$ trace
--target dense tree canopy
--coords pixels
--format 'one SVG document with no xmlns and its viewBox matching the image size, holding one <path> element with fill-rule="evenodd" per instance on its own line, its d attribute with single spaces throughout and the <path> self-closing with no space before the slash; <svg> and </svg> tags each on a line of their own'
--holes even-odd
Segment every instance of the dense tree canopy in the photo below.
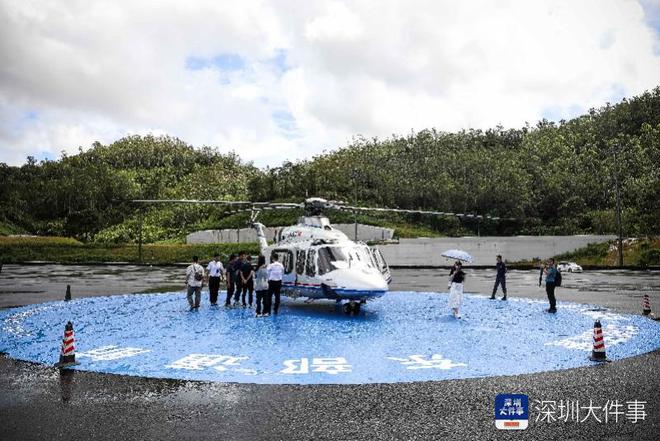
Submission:
<svg viewBox="0 0 660 441">
<path fill-rule="evenodd" d="M 349 146 L 307 160 L 262 170 L 243 162 L 234 154 L 222 154 L 209 146 L 197 149 L 171 137 L 131 136 L 106 146 L 96 142 L 89 150 L 54 161 L 37 162 L 31 157 L 21 168 L 0 164 L 0 219 L 5 229 L 43 234 L 66 235 L 91 241 L 135 241 L 139 213 L 145 218 L 143 233 L 148 242 L 180 237 L 188 231 L 217 224 L 227 225 L 226 212 L 216 207 L 169 206 L 141 208 L 127 202 L 134 198 L 176 198 L 294 200 L 313 195 L 371 205 L 514 217 L 515 221 L 488 222 L 478 226 L 483 233 L 498 234 L 615 233 L 615 184 L 618 179 L 621 194 L 625 235 L 659 234 L 660 225 L 660 87 L 642 95 L 613 106 L 608 105 L 571 120 L 557 123 L 544 120 L 521 129 L 467 130 L 452 134 L 432 129 L 386 139 L 356 138 Z M 423 224 L 444 234 L 454 234 L 476 229 L 476 225 L 452 219 L 416 217 L 397 220 Z M 273 218 L 287 223 L 293 215 Z"/>
</svg>

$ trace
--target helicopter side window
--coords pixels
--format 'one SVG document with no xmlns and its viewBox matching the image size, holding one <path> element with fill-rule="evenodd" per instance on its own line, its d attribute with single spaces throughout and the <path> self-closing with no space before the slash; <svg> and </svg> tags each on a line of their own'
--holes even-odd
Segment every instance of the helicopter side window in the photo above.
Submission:
<svg viewBox="0 0 660 441">
<path fill-rule="evenodd" d="M 342 261 L 348 261 L 348 256 L 341 248 L 337 247 L 323 247 L 318 249 L 318 271 L 319 275 L 322 275 L 333 270 L 337 269 L 333 262 Z"/>
<path fill-rule="evenodd" d="M 372 250 L 372 254 L 378 265 L 380 271 L 384 273 L 388 270 L 388 267 L 381 252 L 377 248 L 373 248 Z"/>
<path fill-rule="evenodd" d="M 293 270 L 293 253 L 289 250 L 280 249 L 278 250 L 272 250 L 271 257 L 276 254 L 278 257 L 279 262 L 283 265 L 285 274 L 290 274 Z"/>
<path fill-rule="evenodd" d="M 359 250 L 359 254 L 357 254 L 361 257 L 360 261 L 361 259 L 365 264 L 366 265 L 371 268 L 376 268 L 377 266 L 374 262 L 373 257 L 368 247 L 361 247 Z"/>
<path fill-rule="evenodd" d="M 374 264 L 372 257 L 367 249 L 362 247 L 355 247 L 345 251 L 348 255 L 347 259 L 349 262 L 349 264 L 368 267 L 373 268 Z"/>
<path fill-rule="evenodd" d="M 315 276 L 316 272 L 315 264 L 316 262 L 316 250 L 314 249 L 309 249 L 307 253 L 306 268 L 306 275 L 311 277 Z"/>
<path fill-rule="evenodd" d="M 301 275 L 305 273 L 306 258 L 306 254 L 305 250 L 299 250 L 297 251 L 296 262 L 296 270 L 297 274 Z"/>
</svg>

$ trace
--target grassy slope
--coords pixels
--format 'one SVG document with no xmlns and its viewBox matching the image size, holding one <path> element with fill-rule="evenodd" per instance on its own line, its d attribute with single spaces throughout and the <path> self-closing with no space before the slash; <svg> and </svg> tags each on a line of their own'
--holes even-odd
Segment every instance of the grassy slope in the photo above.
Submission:
<svg viewBox="0 0 660 441">
<path fill-rule="evenodd" d="M 0 221 L 0 236 L 4 235 L 17 234 L 21 234 L 25 232 L 21 230 L 21 229 L 9 223 Z"/>
<path fill-rule="evenodd" d="M 64 263 L 125 262 L 139 263 L 138 245 L 121 245 L 83 244 L 73 239 L 48 237 L 0 237 L 0 262 L 7 263 L 13 263 L 29 261 L 54 261 Z M 193 255 L 197 255 L 202 260 L 209 260 L 217 250 L 224 259 L 228 254 L 244 250 L 254 254 L 258 254 L 258 247 L 256 243 L 247 244 L 212 244 L 194 245 L 172 244 L 151 244 L 143 246 L 143 263 L 163 264 L 190 261 Z"/>
<path fill-rule="evenodd" d="M 617 241 L 608 243 L 592 244 L 575 251 L 556 256 L 556 259 L 574 261 L 581 265 L 616 266 L 618 262 L 618 256 Z M 624 264 L 643 267 L 660 265 L 660 238 L 649 238 L 624 242 Z"/>
</svg>

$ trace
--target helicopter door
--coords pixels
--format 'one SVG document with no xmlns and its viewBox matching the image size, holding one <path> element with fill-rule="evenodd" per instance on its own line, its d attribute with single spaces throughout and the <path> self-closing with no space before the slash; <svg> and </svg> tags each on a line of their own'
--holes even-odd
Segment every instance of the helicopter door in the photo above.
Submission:
<svg viewBox="0 0 660 441">
<path fill-rule="evenodd" d="M 306 254 L 305 267 L 305 273 L 299 279 L 300 283 L 304 286 L 307 291 L 307 296 L 315 298 L 322 297 L 322 293 L 319 289 L 316 266 L 317 264 L 317 249 L 308 249 Z"/>
<path fill-rule="evenodd" d="M 296 260 L 296 272 L 298 276 L 301 276 L 305 274 L 306 257 L 306 253 L 305 250 L 299 250 L 297 251 Z"/>
<path fill-rule="evenodd" d="M 375 261 L 377 264 L 378 268 L 389 285 L 391 281 L 391 274 L 388 266 L 380 250 L 376 248 L 372 248 L 371 251 Z"/>
<path fill-rule="evenodd" d="M 314 249 L 309 249 L 307 253 L 307 257 L 306 261 L 305 270 L 306 276 L 311 277 L 315 277 L 316 273 L 316 250 Z"/>
<path fill-rule="evenodd" d="M 278 256 L 279 262 L 283 265 L 284 269 L 283 279 L 282 281 L 283 285 L 291 284 L 295 284 L 296 275 L 294 271 L 294 257 L 292 251 L 287 249 L 276 249 L 271 252 L 271 256 L 277 254 Z"/>
</svg>

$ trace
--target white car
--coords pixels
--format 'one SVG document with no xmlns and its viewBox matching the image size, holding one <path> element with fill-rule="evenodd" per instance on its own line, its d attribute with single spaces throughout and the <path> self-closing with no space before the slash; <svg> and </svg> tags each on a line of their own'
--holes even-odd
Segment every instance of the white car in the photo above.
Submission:
<svg viewBox="0 0 660 441">
<path fill-rule="evenodd" d="M 583 271 L 582 267 L 574 262 L 568 262 L 564 261 L 559 263 L 557 267 L 559 271 L 564 272 L 581 272 Z"/>
</svg>

